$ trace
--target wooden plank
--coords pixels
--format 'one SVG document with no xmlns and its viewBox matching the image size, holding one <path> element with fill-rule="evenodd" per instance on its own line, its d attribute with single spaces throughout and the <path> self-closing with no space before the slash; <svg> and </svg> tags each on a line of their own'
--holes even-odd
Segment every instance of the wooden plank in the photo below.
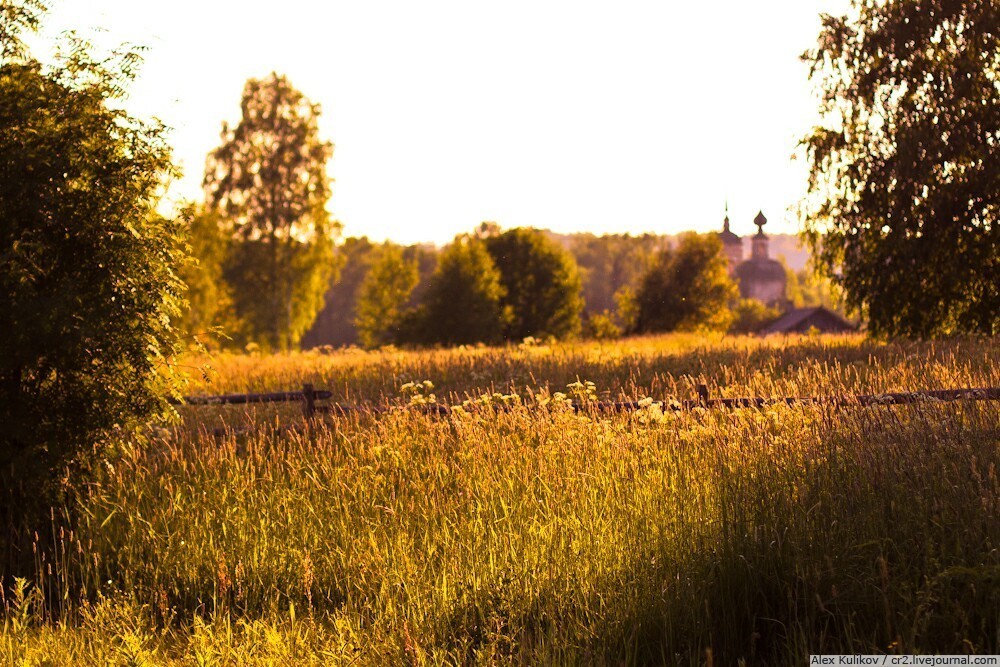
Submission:
<svg viewBox="0 0 1000 667">
<path fill-rule="evenodd" d="M 254 394 L 231 394 L 207 396 L 188 396 L 183 398 L 183 404 L 192 405 L 254 404 L 263 403 L 298 402 L 305 400 L 304 391 L 291 391 L 289 392 L 278 392 Z M 312 396 L 314 400 L 327 400 L 332 398 L 332 392 L 325 390 L 312 390 Z"/>
<path fill-rule="evenodd" d="M 698 385 L 699 398 L 695 400 L 663 402 L 660 408 L 674 411 L 700 408 L 758 408 L 780 404 L 791 405 L 822 404 L 840 406 L 860 405 L 864 406 L 909 404 L 923 402 L 967 400 L 1000 400 L 1000 387 L 967 388 L 820 397 L 756 397 L 710 398 L 706 385 Z M 183 404 L 196 406 L 294 402 L 303 402 L 305 416 L 310 417 L 316 414 L 381 414 L 395 410 L 412 410 L 429 414 L 448 415 L 454 408 L 441 404 L 406 406 L 345 405 L 334 404 L 318 405 L 315 402 L 332 399 L 332 391 L 312 389 L 311 385 L 305 385 L 302 391 L 184 397 Z M 620 412 L 637 410 L 645 407 L 643 403 L 632 401 L 600 401 L 587 403 L 575 403 L 571 405 L 575 411 Z M 486 406 L 497 412 L 512 410 L 515 406 L 504 404 Z M 469 411 L 481 408 L 470 406 Z"/>
</svg>

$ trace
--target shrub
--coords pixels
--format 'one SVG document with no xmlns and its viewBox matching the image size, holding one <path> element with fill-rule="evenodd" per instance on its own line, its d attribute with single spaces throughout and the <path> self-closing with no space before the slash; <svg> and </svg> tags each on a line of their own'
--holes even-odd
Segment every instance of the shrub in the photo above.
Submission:
<svg viewBox="0 0 1000 667">
<path fill-rule="evenodd" d="M 757 299 L 740 299 L 733 308 L 734 319 L 729 331 L 733 333 L 754 333 L 759 331 L 765 326 L 778 318 L 781 314 L 780 309 L 769 307 Z"/>
<path fill-rule="evenodd" d="M 161 125 L 141 123 L 118 108 L 122 87 L 131 77 L 134 53 L 112 63 L 92 61 L 85 44 L 73 43 L 70 57 L 45 68 L 22 49 L 10 47 L 17 36 L 4 31 L 0 78 L 0 267 L 0 519 L 21 521 L 56 495 L 67 470 L 78 470 L 117 439 L 166 409 L 158 370 L 177 347 L 171 318 L 178 316 L 183 286 L 174 272 L 184 253 L 179 223 L 154 215 L 153 208 L 170 163 Z"/>
<path fill-rule="evenodd" d="M 614 314 L 610 311 L 606 310 L 602 312 L 591 316 L 587 318 L 585 326 L 585 333 L 588 338 L 599 340 L 615 339 L 621 336 L 622 332 L 621 328 L 616 324 Z"/>
</svg>

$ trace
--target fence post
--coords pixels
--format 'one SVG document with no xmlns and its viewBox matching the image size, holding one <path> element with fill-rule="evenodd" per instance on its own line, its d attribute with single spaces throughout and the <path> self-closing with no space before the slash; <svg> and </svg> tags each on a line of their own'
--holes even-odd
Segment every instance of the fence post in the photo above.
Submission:
<svg viewBox="0 0 1000 667">
<path fill-rule="evenodd" d="M 708 389 L 706 384 L 696 384 L 696 391 L 698 395 L 699 403 L 704 407 L 708 407 L 709 398 L 709 394 Z"/>
<path fill-rule="evenodd" d="M 314 417 L 315 411 L 315 394 L 313 384 L 304 384 L 302 389 L 303 399 L 303 411 L 306 419 L 310 420 Z"/>
</svg>

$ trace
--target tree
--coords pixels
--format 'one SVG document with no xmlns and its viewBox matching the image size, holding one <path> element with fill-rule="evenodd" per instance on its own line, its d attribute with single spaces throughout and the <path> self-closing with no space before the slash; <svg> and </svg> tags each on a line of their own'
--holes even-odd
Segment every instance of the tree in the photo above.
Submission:
<svg viewBox="0 0 1000 667">
<path fill-rule="evenodd" d="M 408 260 L 399 246 L 387 243 L 380 248 L 376 259 L 360 285 L 357 298 L 355 322 L 361 344 L 367 348 L 379 347 L 394 341 L 406 303 L 419 281 L 418 265 L 415 258 Z"/>
<path fill-rule="evenodd" d="M 71 478 L 154 417 L 166 414 L 164 366 L 178 349 L 173 322 L 179 314 L 183 287 L 174 269 L 183 260 L 184 244 L 181 226 L 153 211 L 171 166 L 162 124 L 142 122 L 121 110 L 122 91 L 131 79 L 139 57 L 134 52 L 108 61 L 94 61 L 86 43 L 70 38 L 69 56 L 45 68 L 20 43 L 20 29 L 37 26 L 41 3 L 0 1 L 0 229 L 0 514 L 21 520 L 57 497 L 68 470 Z"/>
<path fill-rule="evenodd" d="M 486 248 L 500 272 L 504 295 L 502 305 L 510 311 L 510 317 L 504 333 L 506 339 L 518 341 L 530 336 L 539 337 L 553 336 L 561 338 L 575 335 L 580 330 L 580 315 L 583 305 L 580 276 L 573 257 L 537 230 L 518 228 L 484 238 Z"/>
<path fill-rule="evenodd" d="M 616 309 L 616 294 L 623 290 L 636 288 L 641 278 L 648 270 L 662 241 L 660 237 L 650 234 L 636 236 L 611 234 L 599 236 L 591 234 L 577 234 L 572 237 L 570 249 L 578 265 L 582 280 L 582 293 L 586 312 L 593 315 Z"/>
<path fill-rule="evenodd" d="M 1000 172 L 995 161 L 1000 145 L 1000 14 L 998 3 L 979 0 L 890 0 L 863 2 L 855 0 L 847 17 L 824 16 L 818 46 L 804 55 L 818 88 L 823 122 L 803 142 L 810 169 L 809 198 L 804 206 L 807 237 L 822 270 L 843 287 L 850 310 L 860 310 L 873 334 L 929 337 L 964 331 L 991 334 L 1000 333 Z"/>
<path fill-rule="evenodd" d="M 330 196 L 330 181 L 325 166 L 332 154 L 332 144 L 320 140 L 318 126 L 319 106 L 310 102 L 282 76 L 273 74 L 263 80 L 250 79 L 244 88 L 241 121 L 233 130 L 223 124 L 222 145 L 209 156 L 204 183 L 209 206 L 217 209 L 233 240 L 224 275 L 231 286 L 236 314 L 247 325 L 248 337 L 272 349 L 287 349 L 296 345 L 320 311 L 334 265 L 333 237 L 339 226 L 331 221 L 325 207 Z"/>
<path fill-rule="evenodd" d="M 187 288 L 185 295 L 187 303 L 178 322 L 177 328 L 185 334 L 187 340 L 212 345 L 217 344 L 212 334 L 221 333 L 227 336 L 238 335 L 239 324 L 232 313 L 232 296 L 223 274 L 229 250 L 229 240 L 220 224 L 218 213 L 198 206 L 187 206 L 180 212 L 180 219 L 184 227 L 190 251 L 190 260 L 180 267 L 179 276 Z"/>
<path fill-rule="evenodd" d="M 404 316 L 400 326 L 399 341 L 405 343 L 453 345 L 496 342 L 502 339 L 506 317 L 502 301 L 504 293 L 500 275 L 484 245 L 483 240 L 465 236 L 460 236 L 441 253 L 436 270 L 432 275 L 421 305 Z"/>
<path fill-rule="evenodd" d="M 312 327 L 301 340 L 304 347 L 355 345 L 360 342 L 355 324 L 356 311 L 361 285 L 377 258 L 379 246 L 372 244 L 366 237 L 349 237 L 336 247 L 337 261 L 337 277 L 329 283 L 324 305 Z M 420 302 L 429 284 L 429 279 L 437 264 L 438 251 L 434 246 L 412 245 L 401 248 L 404 260 L 415 265 L 418 272 L 418 282 L 405 301 L 407 307 L 411 307 Z"/>
<path fill-rule="evenodd" d="M 330 281 L 325 298 L 325 303 L 309 331 L 303 337 L 301 343 L 303 347 L 314 347 L 326 345 L 337 346 L 358 344 L 357 330 L 354 321 L 358 294 L 362 283 L 370 268 L 377 246 L 364 237 L 347 237 L 336 249 L 338 269 L 334 278 Z"/>
<path fill-rule="evenodd" d="M 732 314 L 728 305 L 738 297 L 737 287 L 728 275 L 726 259 L 723 254 L 720 240 L 715 234 L 701 235 L 689 233 L 681 236 L 676 249 L 662 251 L 652 268 L 645 275 L 636 296 L 636 331 L 643 332 L 706 329 L 726 331 L 732 320 Z"/>
</svg>

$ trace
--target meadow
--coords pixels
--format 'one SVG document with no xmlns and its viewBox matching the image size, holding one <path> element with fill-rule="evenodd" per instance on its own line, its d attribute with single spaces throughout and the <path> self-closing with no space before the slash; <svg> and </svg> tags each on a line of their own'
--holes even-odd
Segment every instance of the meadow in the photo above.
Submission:
<svg viewBox="0 0 1000 667">
<path fill-rule="evenodd" d="M 614 341 L 421 351 L 330 350 L 278 355 L 193 355 L 179 364 L 191 372 L 188 394 L 290 390 L 308 383 L 333 392 L 336 403 L 400 407 L 383 414 L 360 411 L 304 424 L 299 407 L 182 407 L 175 425 L 155 430 L 145 444 L 125 448 L 65 507 L 53 508 L 51 536 L 40 540 L 31 579 L 4 579 L 0 663 L 13 665 L 564 664 L 803 665 L 810 653 L 1000 653 L 1000 402 L 929 400 L 894 406 L 779 405 L 760 409 L 670 410 L 670 400 L 693 398 L 695 384 L 705 383 L 713 396 L 816 396 L 1000 385 L 1000 348 L 994 338 L 882 343 L 855 336 L 809 336 L 769 339 L 675 335 Z M 605 399 L 643 401 L 641 410 L 603 415 L 567 405 Z M 403 407 L 427 400 L 466 407 L 442 418 Z"/>
</svg>

